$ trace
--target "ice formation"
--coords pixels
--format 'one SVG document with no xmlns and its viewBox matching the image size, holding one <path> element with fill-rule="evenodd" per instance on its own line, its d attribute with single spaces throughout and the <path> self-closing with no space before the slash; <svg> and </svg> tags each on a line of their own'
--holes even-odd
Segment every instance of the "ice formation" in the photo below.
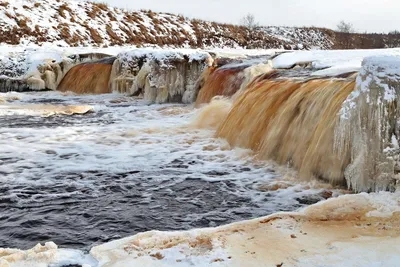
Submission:
<svg viewBox="0 0 400 267">
<path fill-rule="evenodd" d="M 112 91 L 127 93 L 133 95 L 143 94 L 145 99 L 151 102 L 158 103 L 175 102 L 190 103 L 194 102 L 196 95 L 195 89 L 196 82 L 206 66 L 211 65 L 213 61 L 212 57 L 206 52 L 194 50 L 162 50 L 140 49 L 120 54 L 114 64 L 112 70 L 110 81 Z"/>
<path fill-rule="evenodd" d="M 398 123 L 400 114 L 398 109 L 400 96 L 400 57 L 389 57 L 380 56 L 367 58 L 363 62 L 363 66 L 357 79 L 356 89 L 345 102 L 340 113 L 340 120 L 336 127 L 335 146 L 340 155 L 347 151 L 351 154 L 351 163 L 346 169 L 345 175 L 348 185 L 358 191 L 365 191 L 394 190 L 398 187 L 399 179 L 398 173 L 399 169 L 399 156 L 400 152 L 398 147 L 399 131 Z"/>
</svg>

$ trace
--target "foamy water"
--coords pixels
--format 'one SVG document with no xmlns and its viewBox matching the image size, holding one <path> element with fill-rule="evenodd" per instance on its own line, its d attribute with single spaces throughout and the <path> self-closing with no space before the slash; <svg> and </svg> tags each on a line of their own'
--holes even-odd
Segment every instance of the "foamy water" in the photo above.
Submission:
<svg viewBox="0 0 400 267">
<path fill-rule="evenodd" d="M 198 111 L 191 106 L 177 105 L 149 105 L 143 100 L 114 94 L 98 96 L 81 96 L 65 95 L 55 92 L 26 94 L 4 94 L 0 96 L 9 102 L 0 105 L 0 247 L 30 248 L 39 242 L 53 241 L 62 247 L 86 250 L 95 245 L 149 230 L 176 230 L 215 226 L 266 215 L 279 211 L 291 211 L 341 193 L 339 189 L 331 189 L 328 185 L 296 182 L 291 171 L 266 162 L 257 162 L 249 150 L 230 148 L 225 140 L 213 138 L 215 130 L 194 128 L 192 121 Z M 48 108 L 56 106 L 56 110 L 64 110 L 66 106 L 89 107 L 91 112 L 79 112 L 75 114 L 36 112 L 34 106 L 44 106 Z"/>
</svg>

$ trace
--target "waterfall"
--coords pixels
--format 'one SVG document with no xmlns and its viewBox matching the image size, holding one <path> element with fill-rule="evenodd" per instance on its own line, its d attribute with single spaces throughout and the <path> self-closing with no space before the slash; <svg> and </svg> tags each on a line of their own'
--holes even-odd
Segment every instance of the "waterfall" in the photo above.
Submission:
<svg viewBox="0 0 400 267">
<path fill-rule="evenodd" d="M 58 86 L 57 90 L 65 92 L 66 91 L 71 91 L 75 93 L 82 94 L 98 94 L 109 93 L 111 92 L 109 86 L 111 72 L 113 61 L 114 63 L 115 58 L 112 57 L 93 62 L 79 64 L 70 69 Z"/>
</svg>

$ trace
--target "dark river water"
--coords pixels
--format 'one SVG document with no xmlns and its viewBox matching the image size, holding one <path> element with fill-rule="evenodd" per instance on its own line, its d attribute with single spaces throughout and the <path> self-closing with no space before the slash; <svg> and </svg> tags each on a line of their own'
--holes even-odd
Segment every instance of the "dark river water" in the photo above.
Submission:
<svg viewBox="0 0 400 267">
<path fill-rule="evenodd" d="M 228 149 L 225 141 L 213 138 L 213 130 L 199 129 L 189 126 L 196 111 L 190 106 L 172 105 L 148 105 L 144 101 L 119 95 L 91 96 L 65 96 L 54 92 L 48 93 L 12 94 L 14 100 L 0 107 L 0 247 L 31 248 L 39 242 L 53 241 L 61 247 L 65 247 L 86 250 L 95 245 L 149 230 L 179 230 L 220 225 L 270 214 L 277 211 L 290 211 L 324 199 L 324 187 L 295 183 L 283 178 L 282 169 L 265 162 L 261 163 L 254 160 L 250 151 L 242 149 Z M 50 105 L 89 105 L 93 107 L 93 112 L 80 115 L 48 114 L 55 107 Z M 279 189 L 267 189 L 276 182 L 287 185 Z"/>
</svg>

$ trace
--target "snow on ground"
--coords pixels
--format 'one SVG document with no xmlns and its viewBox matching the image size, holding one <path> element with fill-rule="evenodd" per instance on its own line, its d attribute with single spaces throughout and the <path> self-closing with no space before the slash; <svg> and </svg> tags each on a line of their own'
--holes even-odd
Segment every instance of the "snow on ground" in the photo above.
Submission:
<svg viewBox="0 0 400 267">
<path fill-rule="evenodd" d="M 266 27 L 261 29 L 255 40 L 251 40 L 247 30 L 242 27 L 195 19 L 191 19 L 178 15 L 141 10 L 133 11 L 120 8 L 116 8 L 100 3 L 93 3 L 89 1 L 59 0 L 13 0 L 0 3 L 0 32 L 4 35 L 13 34 L 13 38 L 0 38 L 1 42 L 26 45 L 32 43 L 40 44 L 49 43 L 54 43 L 60 46 L 106 46 L 126 44 L 138 44 L 146 46 L 167 47 L 218 47 L 223 48 L 228 47 L 232 48 L 243 47 L 251 45 L 251 41 L 256 41 L 257 45 L 270 48 L 309 48 L 330 49 L 333 44 L 333 38 L 329 30 L 312 28 Z"/>
<path fill-rule="evenodd" d="M 117 56 L 120 52 L 131 50 L 131 47 L 116 47 L 104 48 L 82 47 L 75 47 L 63 48 L 52 45 L 39 46 L 35 45 L 27 46 L 18 46 L 0 45 L 0 76 L 7 77 L 23 77 L 37 71 L 37 67 L 42 64 L 49 62 L 59 62 L 71 55 L 90 53 L 102 53 Z"/>
<path fill-rule="evenodd" d="M 381 101 L 386 101 L 390 102 L 396 99 L 396 85 L 400 80 L 400 54 L 396 57 L 390 56 L 376 56 L 365 58 L 363 62 L 363 67 L 360 73 L 361 74 L 357 80 L 358 90 L 352 93 L 355 94 L 359 94 L 366 91 L 370 90 L 371 82 L 373 82 L 379 87 L 384 89 L 384 93 Z"/>
<path fill-rule="evenodd" d="M 273 62 L 274 68 L 291 68 L 297 65 L 311 65 L 310 67 L 317 70 L 311 75 L 318 76 L 335 76 L 343 73 L 357 71 L 361 68 L 361 64 L 364 58 L 372 56 L 396 56 L 400 55 L 400 48 L 394 49 L 385 49 L 363 50 L 336 50 L 326 51 L 322 50 L 304 51 L 300 51 L 284 53 L 274 58 Z"/>
<path fill-rule="evenodd" d="M 371 84 L 373 83 L 380 88 L 384 90 L 381 99 L 378 100 L 381 102 L 385 101 L 389 102 L 396 99 L 396 85 L 400 79 L 400 55 L 396 56 L 385 56 L 373 56 L 367 57 L 363 60 L 362 65 L 363 66 L 357 79 L 357 87 L 345 101 L 340 112 L 341 117 L 345 120 L 348 119 L 349 113 L 352 109 L 356 108 L 356 99 L 362 94 L 371 90 Z"/>
<path fill-rule="evenodd" d="M 313 49 L 330 49 L 333 45 L 332 40 L 328 37 L 327 30 L 323 29 L 313 28 L 307 28 L 285 27 L 270 26 L 268 27 L 262 27 L 262 30 L 268 34 L 289 44 L 293 47 L 301 50 L 305 48 L 305 47 Z"/>
<path fill-rule="evenodd" d="M 160 63 L 160 65 L 169 65 L 169 62 L 174 60 L 183 61 L 185 60 L 185 57 L 187 57 L 189 62 L 196 61 L 205 61 L 209 58 L 209 64 L 212 65 L 212 59 L 209 53 L 201 50 L 189 49 L 153 49 L 146 48 L 142 49 L 136 49 L 121 53 L 118 56 L 122 62 L 129 62 L 133 60 L 133 59 L 146 58 L 153 60 Z"/>
</svg>

